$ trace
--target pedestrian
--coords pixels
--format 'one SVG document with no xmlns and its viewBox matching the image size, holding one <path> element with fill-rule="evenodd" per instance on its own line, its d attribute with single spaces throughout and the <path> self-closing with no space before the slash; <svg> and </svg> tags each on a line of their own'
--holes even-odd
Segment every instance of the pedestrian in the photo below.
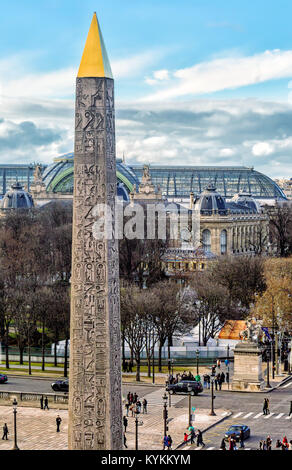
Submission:
<svg viewBox="0 0 292 470">
<path fill-rule="evenodd" d="M 220 370 L 221 364 L 221 363 L 220 359 L 217 359 L 217 366 Z"/>
<path fill-rule="evenodd" d="M 267 405 L 267 414 L 270 414 L 269 403 L 269 399 L 268 398 L 266 399 Z"/>
<path fill-rule="evenodd" d="M 43 394 L 40 399 L 40 408 L 43 409 L 43 403 L 44 401 Z"/>
<path fill-rule="evenodd" d="M 125 433 L 123 436 L 124 440 L 124 447 L 127 448 L 128 448 L 126 444 L 127 440 Z"/>
<path fill-rule="evenodd" d="M 131 403 L 130 398 L 131 400 L 131 393 L 129 392 L 128 391 L 127 398 L 128 403 Z"/>
<path fill-rule="evenodd" d="M 214 363 L 211 368 L 211 375 L 214 376 L 216 371 L 216 366 Z"/>
<path fill-rule="evenodd" d="M 129 410 L 130 404 L 128 403 L 125 404 L 126 411 L 126 415 L 128 418 L 129 414 Z"/>
<path fill-rule="evenodd" d="M 196 436 L 194 428 L 192 426 L 190 434 L 191 439 L 190 443 L 193 444 L 194 444 L 194 441 Z"/>
<path fill-rule="evenodd" d="M 142 403 L 143 407 L 143 415 L 144 413 L 147 414 L 147 404 L 148 404 L 146 399 L 144 398 Z"/>
<path fill-rule="evenodd" d="M 288 448 L 288 441 L 286 436 L 284 436 L 282 444 L 282 450 L 287 450 Z"/>
<path fill-rule="evenodd" d="M 131 405 L 133 402 L 133 393 L 130 393 L 129 402 Z"/>
<path fill-rule="evenodd" d="M 184 433 L 184 443 L 187 444 L 188 440 L 188 434 L 186 433 Z"/>
<path fill-rule="evenodd" d="M 218 379 L 216 375 L 214 382 L 215 386 L 215 390 L 218 391 Z"/>
<path fill-rule="evenodd" d="M 47 409 L 49 410 L 48 403 L 48 399 L 49 398 L 45 397 L 44 404 L 44 410 Z"/>
<path fill-rule="evenodd" d="M 225 451 L 226 450 L 226 446 L 225 439 L 224 437 L 221 442 L 220 449 Z"/>
<path fill-rule="evenodd" d="M 163 449 L 164 451 L 166 447 L 168 449 L 169 444 L 168 437 L 166 434 L 163 439 Z"/>
<path fill-rule="evenodd" d="M 123 423 L 124 429 L 124 433 L 126 433 L 126 431 L 128 424 L 128 420 L 126 416 L 123 416 Z"/>
<path fill-rule="evenodd" d="M 240 440 L 240 448 L 244 448 L 245 447 L 244 442 L 244 434 L 242 429 L 241 428 L 239 440 Z"/>
<path fill-rule="evenodd" d="M 259 450 L 264 450 L 262 449 L 263 445 L 263 441 L 261 439 L 259 442 Z"/>
<path fill-rule="evenodd" d="M 268 399 L 266 398 L 264 399 L 263 408 L 263 414 L 266 415 L 268 414 L 267 409 L 268 411 Z"/>
<path fill-rule="evenodd" d="M 221 375 L 219 372 L 216 377 L 217 378 L 217 382 L 219 389 L 220 390 L 221 390 L 222 384 L 221 379 Z"/>
<path fill-rule="evenodd" d="M 220 378 L 221 382 L 221 384 L 225 382 L 225 375 L 223 371 L 222 370 Z"/>
<path fill-rule="evenodd" d="M 56 419 L 56 424 L 57 428 L 56 432 L 60 432 L 60 427 L 62 420 L 60 416 L 58 415 Z"/>
<path fill-rule="evenodd" d="M 3 435 L 2 440 L 6 439 L 7 440 L 8 440 L 8 436 L 9 432 L 8 430 L 7 423 L 4 423 L 3 430 Z"/>
<path fill-rule="evenodd" d="M 210 376 L 208 373 L 206 376 L 207 384 L 207 388 L 210 389 L 210 379 L 211 381 Z"/>
<path fill-rule="evenodd" d="M 292 440 L 290 440 L 288 450 L 292 450 Z"/>
<path fill-rule="evenodd" d="M 135 403 L 136 404 L 138 400 L 138 396 L 136 392 L 135 391 L 133 398 L 133 403 Z"/>
<path fill-rule="evenodd" d="M 197 437 L 197 448 L 200 445 L 202 445 L 202 447 L 205 447 L 205 443 L 203 442 L 203 438 L 202 433 L 198 428 Z"/>
<path fill-rule="evenodd" d="M 172 443 L 173 441 L 170 435 L 168 435 L 168 449 L 171 450 L 172 450 Z"/>
<path fill-rule="evenodd" d="M 290 401 L 290 407 L 289 418 L 292 413 L 292 401 Z"/>
<path fill-rule="evenodd" d="M 266 440 L 267 444 L 267 450 L 272 450 L 272 440 L 270 436 L 271 435 L 268 435 Z"/>
</svg>

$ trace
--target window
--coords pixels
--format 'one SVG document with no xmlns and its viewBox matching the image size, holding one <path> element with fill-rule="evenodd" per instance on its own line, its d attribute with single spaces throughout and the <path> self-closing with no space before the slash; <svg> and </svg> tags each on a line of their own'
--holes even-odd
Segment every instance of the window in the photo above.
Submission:
<svg viewBox="0 0 292 470">
<path fill-rule="evenodd" d="M 206 252 L 211 252 L 211 234 L 210 230 L 206 229 L 204 231 L 203 229 L 202 236 L 203 248 L 205 251 Z"/>
<path fill-rule="evenodd" d="M 220 236 L 220 243 L 221 255 L 222 255 L 226 254 L 227 250 L 227 232 L 226 230 L 222 230 Z"/>
</svg>

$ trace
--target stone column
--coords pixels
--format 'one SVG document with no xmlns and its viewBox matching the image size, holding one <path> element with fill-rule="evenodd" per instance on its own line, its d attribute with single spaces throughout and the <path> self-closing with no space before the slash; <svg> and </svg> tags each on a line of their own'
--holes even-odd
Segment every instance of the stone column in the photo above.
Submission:
<svg viewBox="0 0 292 470">
<path fill-rule="evenodd" d="M 119 293 L 119 269 L 118 246 L 113 234 L 103 234 L 98 238 L 92 234 L 97 217 L 96 205 L 105 204 L 114 212 L 116 190 L 115 133 L 114 110 L 114 80 L 105 76 L 87 76 L 77 77 L 76 93 L 73 226 L 71 297 L 70 354 L 69 411 L 69 450 L 119 450 L 123 448 L 121 382 L 121 355 Z M 94 37 L 100 35 L 99 26 L 95 15 L 90 30 Z M 103 41 L 97 37 L 97 45 L 103 48 Z"/>
</svg>

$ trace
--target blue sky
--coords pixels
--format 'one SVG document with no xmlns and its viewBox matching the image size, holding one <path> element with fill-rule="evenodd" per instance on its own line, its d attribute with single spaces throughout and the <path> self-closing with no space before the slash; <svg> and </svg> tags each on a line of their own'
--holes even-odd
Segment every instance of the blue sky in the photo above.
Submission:
<svg viewBox="0 0 292 470">
<path fill-rule="evenodd" d="M 116 125 L 118 158 L 124 153 L 128 162 L 137 162 L 204 165 L 250 165 L 272 177 L 292 176 L 292 89 L 288 86 L 292 78 L 292 3 L 285 0 L 248 0 L 244 2 L 208 0 L 109 0 L 101 2 L 89 0 L 52 0 L 40 1 L 32 0 L 8 2 L 1 1 L 0 37 L 0 162 L 51 161 L 55 156 L 73 150 L 74 82 L 93 11 L 97 12 L 115 77 L 117 118 Z"/>
</svg>

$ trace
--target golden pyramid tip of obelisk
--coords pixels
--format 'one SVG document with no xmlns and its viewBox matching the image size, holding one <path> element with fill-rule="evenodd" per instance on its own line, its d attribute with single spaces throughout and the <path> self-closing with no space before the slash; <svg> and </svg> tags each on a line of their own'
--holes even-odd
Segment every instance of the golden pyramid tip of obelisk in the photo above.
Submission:
<svg viewBox="0 0 292 470">
<path fill-rule="evenodd" d="M 81 78 L 84 77 L 100 77 L 113 78 L 111 69 L 106 50 L 101 31 L 98 21 L 96 13 L 94 12 L 87 38 L 81 61 L 77 77 Z"/>
</svg>

